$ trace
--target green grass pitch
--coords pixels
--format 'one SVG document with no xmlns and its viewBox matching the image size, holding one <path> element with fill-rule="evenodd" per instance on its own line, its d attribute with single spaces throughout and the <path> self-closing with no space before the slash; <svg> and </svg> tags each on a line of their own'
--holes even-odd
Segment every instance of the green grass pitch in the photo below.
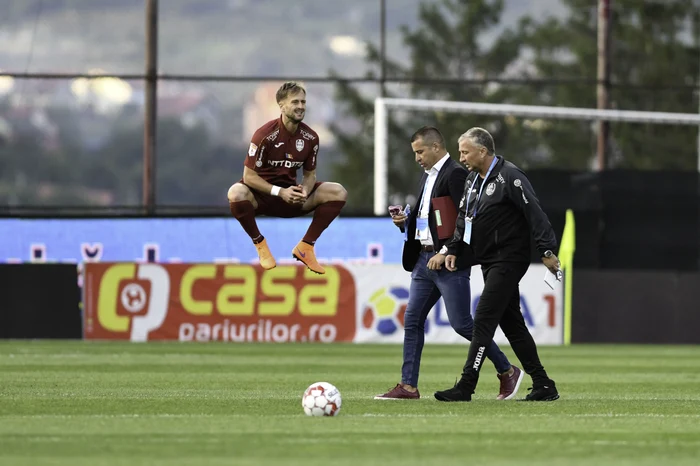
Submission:
<svg viewBox="0 0 700 466">
<path fill-rule="evenodd" d="M 0 465 L 342 465 L 596 465 L 700 465 L 700 346 L 598 346 L 544 347 L 539 350 L 545 367 L 558 384 L 562 399 L 551 403 L 495 402 L 498 387 L 492 363 L 486 362 L 475 399 L 472 403 L 441 403 L 434 400 L 432 392 L 452 386 L 466 357 L 466 346 L 425 346 L 420 384 L 423 399 L 415 401 L 375 401 L 371 397 L 393 386 L 400 379 L 401 345 L 162 344 L 8 341 L 0 343 Z M 299 397 L 307 386 L 317 381 L 327 381 L 338 386 L 344 402 L 338 418 L 311 418 L 304 415 Z M 518 397 L 526 395 L 531 380 L 527 375 Z M 506 354 L 516 361 L 509 347 Z"/>
</svg>

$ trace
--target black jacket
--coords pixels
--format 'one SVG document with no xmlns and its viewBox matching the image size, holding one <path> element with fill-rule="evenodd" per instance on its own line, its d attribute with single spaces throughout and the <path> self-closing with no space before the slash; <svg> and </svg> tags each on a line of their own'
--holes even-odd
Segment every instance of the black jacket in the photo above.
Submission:
<svg viewBox="0 0 700 466">
<path fill-rule="evenodd" d="M 471 247 L 475 260 L 482 265 L 497 262 L 530 262 L 531 254 L 531 233 L 540 255 L 549 250 L 556 252 L 557 244 L 555 234 L 547 216 L 541 208 L 535 193 L 525 173 L 515 165 L 497 156 L 498 161 L 486 180 L 482 180 L 476 172 L 470 173 L 465 184 L 464 194 L 460 202 L 460 209 L 454 236 L 448 245 L 448 253 L 458 255 L 464 248 L 463 238 L 465 223 L 466 196 L 469 196 L 469 217 L 473 216 L 476 198 L 482 183 L 485 183 L 478 205 L 477 213 L 472 222 Z"/>
<path fill-rule="evenodd" d="M 466 169 L 453 159 L 449 157 L 439 171 L 432 191 L 431 198 L 450 196 L 457 210 L 464 191 L 464 186 L 468 173 Z M 424 174 L 420 183 L 419 196 L 406 221 L 407 235 L 408 240 L 404 244 L 402 258 L 403 268 L 407 271 L 412 271 L 418 259 L 421 248 L 421 242 L 415 239 L 416 220 L 424 188 L 428 175 Z M 428 223 L 436 252 L 445 244 L 449 242 L 450 237 L 441 241 L 438 237 L 435 217 L 431 201 L 430 205 Z M 472 266 L 474 262 L 469 246 L 466 250 L 457 260 L 457 268 L 461 270 Z"/>
</svg>

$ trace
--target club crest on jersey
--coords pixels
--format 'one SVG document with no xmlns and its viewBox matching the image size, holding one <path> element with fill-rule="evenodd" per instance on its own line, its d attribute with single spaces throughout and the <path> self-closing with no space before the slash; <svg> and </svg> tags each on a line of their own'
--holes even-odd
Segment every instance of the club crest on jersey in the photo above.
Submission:
<svg viewBox="0 0 700 466">
<path fill-rule="evenodd" d="M 490 196 L 495 192 L 495 187 L 496 187 L 495 183 L 492 182 L 487 185 L 486 192 L 487 195 Z"/>
<path fill-rule="evenodd" d="M 303 149 L 305 144 L 303 139 L 300 139 L 296 140 L 296 147 L 297 151 L 301 152 Z"/>
<path fill-rule="evenodd" d="M 253 143 L 251 143 L 248 151 L 248 155 L 251 157 L 255 156 L 255 154 L 258 148 L 258 146 Z"/>
</svg>

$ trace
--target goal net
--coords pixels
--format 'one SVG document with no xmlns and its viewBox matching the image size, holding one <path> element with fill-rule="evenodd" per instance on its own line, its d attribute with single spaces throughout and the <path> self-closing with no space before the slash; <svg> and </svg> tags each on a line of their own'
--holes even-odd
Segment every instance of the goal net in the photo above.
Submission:
<svg viewBox="0 0 700 466">
<path fill-rule="evenodd" d="M 428 112 L 437 112 L 520 117 L 527 118 L 556 119 L 634 123 L 641 123 L 700 126 L 700 114 L 615 110 L 605 110 L 582 108 L 465 102 L 445 101 L 402 98 L 376 98 L 375 102 L 374 165 L 374 204 L 373 209 L 375 215 L 385 215 L 389 204 L 389 169 L 389 111 L 394 110 L 408 110 Z M 700 171 L 700 137 L 698 143 L 698 171 Z"/>
</svg>

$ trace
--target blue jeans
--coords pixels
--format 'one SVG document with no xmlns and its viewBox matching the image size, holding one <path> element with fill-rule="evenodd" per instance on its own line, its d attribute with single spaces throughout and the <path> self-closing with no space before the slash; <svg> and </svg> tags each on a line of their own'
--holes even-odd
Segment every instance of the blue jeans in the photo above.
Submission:
<svg viewBox="0 0 700 466">
<path fill-rule="evenodd" d="M 427 263 L 434 253 L 421 252 L 411 275 L 412 279 L 409 294 L 409 299 L 404 318 L 404 333 L 402 383 L 417 387 L 420 363 L 425 336 L 424 327 L 429 312 L 442 295 L 450 324 L 455 331 L 467 340 L 471 340 L 474 325 L 470 310 L 471 295 L 470 290 L 470 269 L 449 272 L 444 266 L 439 270 L 428 270 Z M 493 362 L 498 373 L 507 372 L 511 366 L 507 358 L 496 344 L 492 340 L 486 351 L 486 356 Z"/>
</svg>

